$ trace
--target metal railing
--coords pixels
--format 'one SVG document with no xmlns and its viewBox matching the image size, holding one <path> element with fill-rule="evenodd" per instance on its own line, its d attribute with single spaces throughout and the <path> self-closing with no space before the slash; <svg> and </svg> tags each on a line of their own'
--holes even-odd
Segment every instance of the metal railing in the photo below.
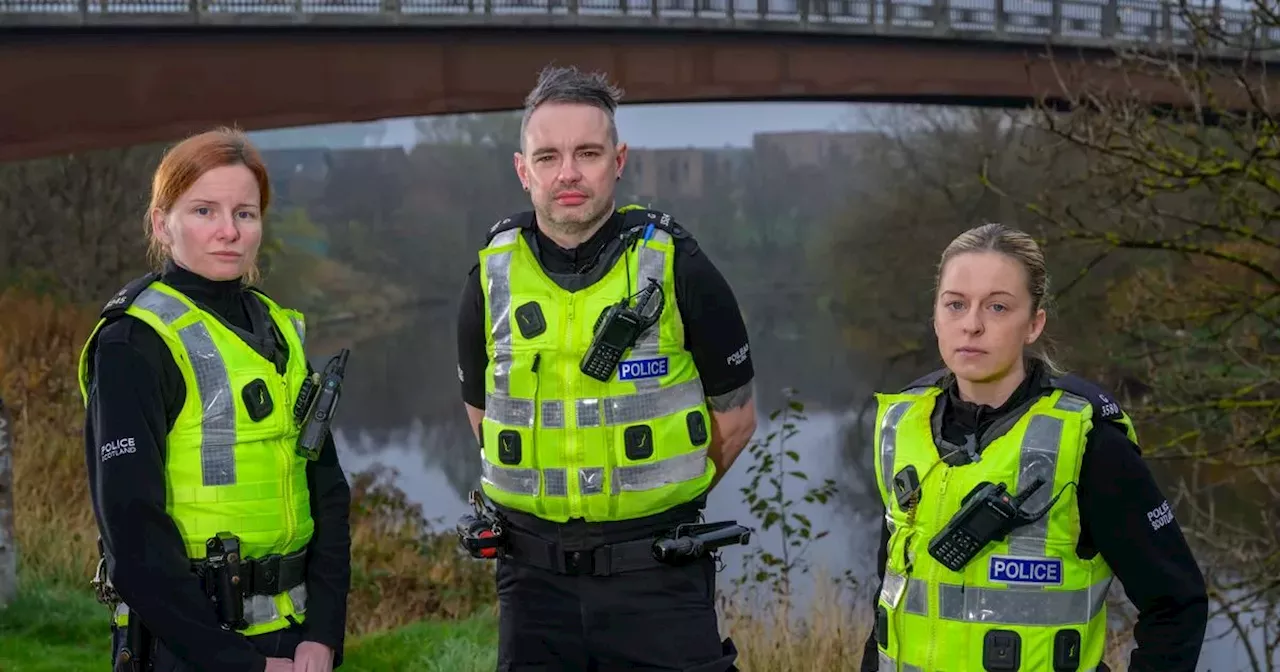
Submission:
<svg viewBox="0 0 1280 672">
<path fill-rule="evenodd" d="M 1174 46 L 1189 44 L 1194 30 L 1177 6 L 1157 0 L 0 0 L 0 26 L 155 25 L 293 25 L 348 26 L 408 25 L 430 26 L 531 25 L 672 29 L 687 28 L 783 32 L 817 32 L 1041 43 L 1102 47 L 1141 43 Z M 1196 11 L 1238 44 L 1280 45 L 1280 28 L 1257 22 L 1252 11 L 1223 7 L 1219 0 Z"/>
</svg>

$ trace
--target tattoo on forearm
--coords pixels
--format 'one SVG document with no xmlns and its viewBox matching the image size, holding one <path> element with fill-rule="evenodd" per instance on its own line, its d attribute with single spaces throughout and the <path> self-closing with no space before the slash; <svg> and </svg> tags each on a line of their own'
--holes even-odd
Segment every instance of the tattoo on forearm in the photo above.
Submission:
<svg viewBox="0 0 1280 672">
<path fill-rule="evenodd" d="M 753 397 L 754 380 L 736 389 L 724 394 L 708 397 L 708 403 L 711 409 L 718 412 L 725 412 L 741 408 L 751 401 Z"/>
</svg>

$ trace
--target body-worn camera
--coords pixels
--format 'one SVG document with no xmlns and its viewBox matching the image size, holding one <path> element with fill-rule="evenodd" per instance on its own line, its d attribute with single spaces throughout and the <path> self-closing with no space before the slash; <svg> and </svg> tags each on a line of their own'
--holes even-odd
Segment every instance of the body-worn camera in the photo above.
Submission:
<svg viewBox="0 0 1280 672">
<path fill-rule="evenodd" d="M 959 571 L 991 542 L 1003 539 L 1014 529 L 1037 520 L 1046 514 L 1057 498 L 1052 499 L 1041 511 L 1034 514 L 1025 513 L 1020 508 L 1045 482 L 1043 478 L 1038 477 L 1016 496 L 1010 496 L 1004 484 L 981 483 L 965 496 L 963 506 L 940 533 L 931 540 L 928 549 L 931 556 L 953 571 Z"/>
<path fill-rule="evenodd" d="M 473 557 L 479 559 L 494 559 L 502 555 L 506 541 L 502 517 L 485 504 L 479 492 L 473 490 L 468 496 L 475 513 L 461 516 L 456 527 L 460 545 Z"/>
<path fill-rule="evenodd" d="M 349 350 L 344 348 L 328 362 L 322 374 L 314 374 L 305 381 L 294 408 L 295 418 L 303 426 L 295 447 L 296 454 L 311 461 L 317 461 L 325 441 L 329 435 L 341 392 Z"/>
<path fill-rule="evenodd" d="M 585 374 L 604 383 L 610 379 L 626 351 L 633 346 L 643 332 L 655 323 L 662 311 L 661 287 L 657 280 L 650 279 L 649 284 L 637 294 L 635 308 L 631 307 L 629 298 L 622 300 L 606 309 L 597 320 L 592 342 L 580 361 L 580 370 Z"/>
<path fill-rule="evenodd" d="M 229 532 L 220 532 L 206 541 L 206 557 L 204 563 L 204 579 L 206 594 L 215 604 L 219 621 L 225 629 L 237 630 L 247 627 L 247 622 L 244 617 L 244 607 L 240 583 L 241 547 L 239 538 Z"/>
<path fill-rule="evenodd" d="M 658 538 L 654 543 L 652 552 L 655 559 L 665 564 L 678 565 L 692 561 L 726 546 L 749 543 L 751 530 L 733 521 L 724 521 L 715 523 L 678 525 L 670 535 Z"/>
</svg>

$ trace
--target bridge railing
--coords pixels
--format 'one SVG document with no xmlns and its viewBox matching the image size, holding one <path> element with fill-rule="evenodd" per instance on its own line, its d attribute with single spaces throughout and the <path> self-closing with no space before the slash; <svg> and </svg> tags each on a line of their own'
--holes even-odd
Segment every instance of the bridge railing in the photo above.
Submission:
<svg viewBox="0 0 1280 672">
<path fill-rule="evenodd" d="M 1195 33 L 1180 8 L 1166 0 L 0 0 L 0 26 L 68 25 L 289 24 L 346 25 L 547 24 L 668 28 L 687 27 L 751 30 L 858 33 L 1103 46 L 1130 43 L 1188 45 Z M 1201 0 L 1206 3 L 1194 12 L 1231 37 L 1231 43 L 1261 47 L 1280 44 L 1280 27 L 1262 25 L 1250 10 L 1222 6 L 1223 0 Z"/>
</svg>

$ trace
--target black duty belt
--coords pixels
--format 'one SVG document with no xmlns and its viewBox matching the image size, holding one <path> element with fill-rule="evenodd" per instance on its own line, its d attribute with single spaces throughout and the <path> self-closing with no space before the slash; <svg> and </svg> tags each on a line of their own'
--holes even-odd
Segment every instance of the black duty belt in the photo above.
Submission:
<svg viewBox="0 0 1280 672">
<path fill-rule="evenodd" d="M 240 559 L 238 587 L 242 595 L 273 595 L 284 592 L 304 583 L 306 576 L 306 548 L 290 554 L 284 555 L 276 554 L 259 558 Z M 203 578 L 204 566 L 198 563 L 194 567 L 197 574 Z"/>
<path fill-rule="evenodd" d="M 559 544 L 526 532 L 508 527 L 505 531 L 506 541 L 506 556 L 515 562 L 566 575 L 605 576 L 669 566 L 656 560 L 653 553 L 654 538 L 608 544 L 582 550 L 566 550 Z"/>
</svg>

